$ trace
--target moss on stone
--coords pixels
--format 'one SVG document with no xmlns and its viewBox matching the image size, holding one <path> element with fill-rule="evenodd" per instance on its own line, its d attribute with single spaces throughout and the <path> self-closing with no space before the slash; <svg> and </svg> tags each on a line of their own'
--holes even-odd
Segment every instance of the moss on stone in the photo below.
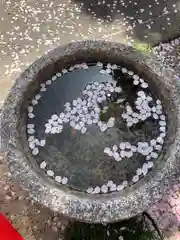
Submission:
<svg viewBox="0 0 180 240">
<path fill-rule="evenodd" d="M 149 44 L 136 41 L 134 41 L 134 43 L 132 45 L 135 49 L 141 52 L 146 55 L 150 55 L 152 51 L 152 46 Z"/>
</svg>

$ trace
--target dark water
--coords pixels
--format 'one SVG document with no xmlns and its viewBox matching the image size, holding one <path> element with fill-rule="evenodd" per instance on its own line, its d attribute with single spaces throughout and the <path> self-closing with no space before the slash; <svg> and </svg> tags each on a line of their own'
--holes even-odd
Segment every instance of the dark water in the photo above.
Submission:
<svg viewBox="0 0 180 240">
<path fill-rule="evenodd" d="M 70 102 L 78 97 L 82 97 L 81 93 L 87 84 L 95 81 L 100 82 L 104 82 L 113 80 L 117 80 L 117 86 L 120 85 L 124 91 L 123 98 L 133 106 L 134 100 L 136 97 L 136 91 L 141 88 L 132 84 L 132 79 L 126 75 L 123 75 L 120 69 L 114 70 L 114 76 L 106 75 L 101 74 L 96 66 L 91 65 L 88 70 L 79 69 L 64 75 L 47 87 L 47 91 L 43 93 L 38 105 L 35 106 L 34 111 L 36 116 L 33 120 L 29 120 L 30 122 L 35 124 L 36 137 L 39 139 L 46 139 L 46 146 L 40 149 L 40 153 L 35 157 L 39 165 L 43 161 L 47 162 L 47 169 L 52 169 L 55 173 L 55 175 L 66 176 L 69 178 L 68 186 L 78 190 L 84 191 L 90 186 L 95 186 L 104 184 L 109 180 L 113 180 L 116 184 L 120 184 L 123 180 L 130 180 L 134 174 L 136 169 L 144 163 L 146 158 L 136 152 L 131 159 L 124 159 L 120 162 L 118 162 L 103 153 L 105 147 L 112 147 L 114 144 L 119 145 L 120 142 L 127 141 L 134 145 L 139 141 L 147 141 L 157 136 L 158 134 L 158 122 L 150 118 L 144 122 L 130 128 L 127 128 L 125 122 L 121 117 L 120 112 L 117 118 L 116 123 L 114 127 L 109 129 L 105 132 L 101 132 L 96 124 L 89 126 L 85 134 L 82 134 L 78 131 L 73 130 L 68 124 L 70 123 L 64 124 L 63 132 L 59 134 L 45 134 L 45 125 L 52 115 L 53 114 L 58 114 L 64 111 L 64 105 L 66 102 Z"/>
</svg>

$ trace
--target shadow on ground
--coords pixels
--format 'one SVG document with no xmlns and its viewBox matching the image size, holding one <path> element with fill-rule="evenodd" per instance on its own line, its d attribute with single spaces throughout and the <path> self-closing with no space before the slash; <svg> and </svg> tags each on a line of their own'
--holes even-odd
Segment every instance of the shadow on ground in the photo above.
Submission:
<svg viewBox="0 0 180 240">
<path fill-rule="evenodd" d="M 66 228 L 65 233 L 64 240 L 104 240 L 104 239 L 109 240 L 128 240 L 132 239 L 143 240 L 163 240 L 163 236 L 157 228 L 156 224 L 155 223 L 147 213 L 143 213 L 143 214 L 131 218 L 127 220 L 124 220 L 119 222 L 108 224 L 92 224 L 77 222 L 72 223 Z"/>
</svg>

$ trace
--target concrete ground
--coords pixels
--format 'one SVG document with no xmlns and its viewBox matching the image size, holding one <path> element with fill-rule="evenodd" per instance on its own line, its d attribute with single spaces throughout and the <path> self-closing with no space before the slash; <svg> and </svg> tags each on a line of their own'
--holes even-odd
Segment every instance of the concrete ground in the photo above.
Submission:
<svg viewBox="0 0 180 240">
<path fill-rule="evenodd" d="M 44 53 L 60 45 L 79 40 L 94 39 L 101 39 L 128 44 L 139 43 L 147 43 L 153 46 L 157 44 L 161 41 L 164 42 L 179 35 L 180 31 L 180 1 L 174 0 L 66 0 L 41 0 L 37 1 L 31 0 L 0 0 L 0 7 L 0 108 L 19 73 Z M 28 199 L 25 192 L 20 189 L 17 183 L 14 183 L 7 168 L 5 160 L 1 156 L 0 161 L 0 209 L 12 222 L 15 227 L 22 235 L 27 240 L 46 240 L 51 239 L 56 240 L 61 239 L 64 227 L 69 223 L 66 219 L 35 203 Z M 179 192 L 180 186 L 174 186 L 162 201 L 149 210 L 151 214 L 155 219 L 160 227 L 168 238 L 176 234 L 174 240 L 180 240 L 179 228 L 180 224 L 180 196 Z M 166 45 L 157 49 L 156 56 L 164 62 L 170 55 L 175 63 L 175 70 L 178 71 L 179 67 L 179 50 L 180 44 L 176 44 L 173 51 L 167 51 Z M 164 53 L 159 53 L 163 49 Z"/>
</svg>

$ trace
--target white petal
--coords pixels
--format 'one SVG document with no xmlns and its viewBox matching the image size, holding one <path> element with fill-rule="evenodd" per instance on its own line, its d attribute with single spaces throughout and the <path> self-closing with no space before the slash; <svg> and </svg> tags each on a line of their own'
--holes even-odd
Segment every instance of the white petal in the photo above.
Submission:
<svg viewBox="0 0 180 240">
<path fill-rule="evenodd" d="M 106 71 L 107 74 L 110 74 L 111 73 L 111 69 L 107 68 Z"/>
<path fill-rule="evenodd" d="M 117 190 L 117 188 L 116 184 L 114 184 L 110 186 L 110 191 L 112 192 Z"/>
<path fill-rule="evenodd" d="M 134 80 L 133 83 L 134 85 L 138 85 L 139 83 L 139 81 L 138 80 Z"/>
<path fill-rule="evenodd" d="M 124 152 L 123 149 L 120 153 L 120 155 L 123 159 L 126 155 L 125 150 Z"/>
<path fill-rule="evenodd" d="M 33 155 L 37 155 L 39 152 L 38 148 L 34 148 L 32 152 Z"/>
<path fill-rule="evenodd" d="M 108 156 L 112 157 L 113 156 L 113 152 L 111 150 L 107 153 L 108 155 Z"/>
<path fill-rule="evenodd" d="M 154 165 L 155 164 L 151 161 L 150 160 L 147 164 L 147 166 L 150 170 Z"/>
<path fill-rule="evenodd" d="M 161 115 L 160 118 L 161 120 L 165 121 L 165 115 Z"/>
<path fill-rule="evenodd" d="M 121 87 L 116 87 L 115 90 L 115 92 L 120 93 L 122 91 Z"/>
<path fill-rule="evenodd" d="M 99 67 L 103 67 L 103 66 L 102 62 L 97 62 L 96 66 L 97 65 Z"/>
<path fill-rule="evenodd" d="M 34 128 L 34 124 L 27 124 L 27 128 L 32 129 L 30 128 Z"/>
<path fill-rule="evenodd" d="M 122 68 L 121 70 L 123 73 L 127 73 L 127 69 L 126 68 Z"/>
<path fill-rule="evenodd" d="M 154 139 L 153 138 L 150 142 L 151 146 L 155 146 L 156 144 L 156 140 Z"/>
<path fill-rule="evenodd" d="M 162 144 L 164 140 L 163 139 L 162 137 L 158 137 L 157 139 L 157 143 L 158 142 Z"/>
<path fill-rule="evenodd" d="M 61 183 L 62 179 L 61 176 L 56 176 L 55 179 L 56 182 Z"/>
<path fill-rule="evenodd" d="M 46 135 L 47 134 L 51 132 L 51 128 L 46 128 L 45 131 Z"/>
<path fill-rule="evenodd" d="M 49 85 L 53 82 L 51 80 L 47 80 L 46 83 L 46 85 Z"/>
<path fill-rule="evenodd" d="M 158 156 L 159 155 L 155 152 L 151 152 L 151 157 L 153 158 L 157 158 Z"/>
<path fill-rule="evenodd" d="M 94 189 L 94 193 L 98 194 L 98 192 L 99 194 L 101 190 L 99 186 L 96 186 Z"/>
<path fill-rule="evenodd" d="M 110 128 L 112 128 L 113 127 L 115 123 L 111 121 L 108 121 L 107 123 L 107 127 Z"/>
<path fill-rule="evenodd" d="M 166 122 L 164 121 L 159 121 L 159 125 L 162 126 L 166 126 Z"/>
<path fill-rule="evenodd" d="M 58 118 L 59 117 L 55 114 L 53 115 L 52 115 L 51 119 L 53 120 L 57 120 Z"/>
<path fill-rule="evenodd" d="M 110 187 L 114 184 L 112 180 L 111 180 L 107 182 L 107 186 Z"/>
<path fill-rule="evenodd" d="M 52 127 L 51 132 L 53 134 L 57 133 L 57 128 L 56 127 Z"/>
<path fill-rule="evenodd" d="M 28 107 L 28 112 L 31 113 L 33 112 L 33 107 L 31 106 Z"/>
<path fill-rule="evenodd" d="M 115 151 L 115 153 L 118 149 L 117 145 L 113 145 L 113 151 Z"/>
<path fill-rule="evenodd" d="M 62 73 L 65 74 L 68 72 L 67 69 L 62 69 Z"/>
<path fill-rule="evenodd" d="M 129 186 L 128 185 L 128 181 L 123 181 L 122 185 L 125 187 Z"/>
<path fill-rule="evenodd" d="M 57 74 L 56 72 L 56 76 L 58 77 L 61 77 L 62 75 L 62 74 L 58 72 Z M 56 79 L 54 75 L 52 78 L 52 81 L 55 81 L 57 79 L 57 77 Z"/>
<path fill-rule="evenodd" d="M 164 138 L 166 135 L 165 131 L 164 133 L 163 131 L 160 135 L 160 137 Z"/>
<path fill-rule="evenodd" d="M 132 79 L 133 78 L 135 80 L 139 80 L 139 77 L 137 74 L 133 75 Z"/>
<path fill-rule="evenodd" d="M 128 71 L 128 74 L 131 76 L 133 76 L 134 72 L 132 71 Z"/>
<path fill-rule="evenodd" d="M 40 88 L 40 92 L 45 92 L 47 89 L 48 88 Z"/>
<path fill-rule="evenodd" d="M 93 188 L 91 187 L 90 187 L 85 191 L 89 194 L 91 194 L 93 192 Z"/>
<path fill-rule="evenodd" d="M 41 146 L 45 146 L 46 142 L 46 140 L 41 140 L 40 143 Z"/>
<path fill-rule="evenodd" d="M 139 176 L 137 175 L 135 175 L 132 179 L 133 182 L 135 183 L 139 181 Z"/>
<path fill-rule="evenodd" d="M 117 186 L 117 191 L 122 191 L 124 189 L 124 185 L 122 184 Z"/>
<path fill-rule="evenodd" d="M 29 136 L 28 139 L 29 142 L 33 141 L 35 138 L 34 136 Z"/>
<path fill-rule="evenodd" d="M 43 161 L 42 163 L 41 161 L 40 167 L 41 169 L 45 169 L 45 168 L 47 165 L 45 161 Z"/>
<path fill-rule="evenodd" d="M 35 144 L 32 142 L 29 143 L 29 148 L 33 150 L 35 148 Z"/>
<path fill-rule="evenodd" d="M 104 150 L 104 153 L 108 153 L 107 154 L 110 152 L 110 148 L 106 147 Z"/>
<path fill-rule="evenodd" d="M 142 83 L 141 86 L 143 88 L 148 88 L 148 84 L 146 83 Z"/>
<path fill-rule="evenodd" d="M 35 133 L 35 130 L 31 128 L 27 129 L 27 131 L 30 135 L 31 134 Z"/>
<path fill-rule="evenodd" d="M 100 71 L 101 74 L 105 74 L 107 72 L 103 69 L 101 70 Z"/>
<path fill-rule="evenodd" d="M 51 170 L 47 170 L 47 172 L 46 172 L 48 176 L 52 176 L 50 177 L 54 176 L 54 172 Z"/>
<path fill-rule="evenodd" d="M 74 69 L 74 67 L 72 65 L 69 69 L 69 71 L 73 71 Z"/>
<path fill-rule="evenodd" d="M 62 184 L 67 184 L 68 180 L 68 178 L 67 177 L 63 177 L 62 180 Z"/>
<path fill-rule="evenodd" d="M 62 76 L 61 75 L 61 73 L 55 73 L 57 74 L 52 77 L 52 81 L 55 81 L 57 78 L 58 77 Z"/>
<path fill-rule="evenodd" d="M 40 85 L 43 89 L 45 87 L 45 83 L 41 83 Z"/>
<path fill-rule="evenodd" d="M 115 64 L 114 64 L 111 66 L 113 70 L 116 69 L 117 69 L 117 65 Z"/>
<path fill-rule="evenodd" d="M 102 185 L 101 188 L 101 192 L 103 193 L 107 193 L 108 191 L 108 186 L 106 185 Z"/>
<path fill-rule="evenodd" d="M 32 105 L 37 105 L 38 103 L 39 102 L 35 99 L 32 100 Z"/>
<path fill-rule="evenodd" d="M 77 104 L 77 100 L 73 100 L 73 106 L 77 106 L 78 102 Z"/>
<path fill-rule="evenodd" d="M 133 152 L 129 151 L 130 152 L 126 152 L 126 156 L 127 158 L 131 158 L 133 156 Z"/>
<path fill-rule="evenodd" d="M 39 95 L 38 93 L 35 97 L 36 100 L 39 100 L 41 97 L 40 93 Z"/>
<path fill-rule="evenodd" d="M 120 161 L 121 159 L 119 153 L 115 152 L 113 153 L 113 157 L 114 157 L 116 161 Z"/>
<path fill-rule="evenodd" d="M 139 168 L 136 170 L 136 173 L 139 177 L 142 173 L 142 170 L 143 169 Z"/>
</svg>

